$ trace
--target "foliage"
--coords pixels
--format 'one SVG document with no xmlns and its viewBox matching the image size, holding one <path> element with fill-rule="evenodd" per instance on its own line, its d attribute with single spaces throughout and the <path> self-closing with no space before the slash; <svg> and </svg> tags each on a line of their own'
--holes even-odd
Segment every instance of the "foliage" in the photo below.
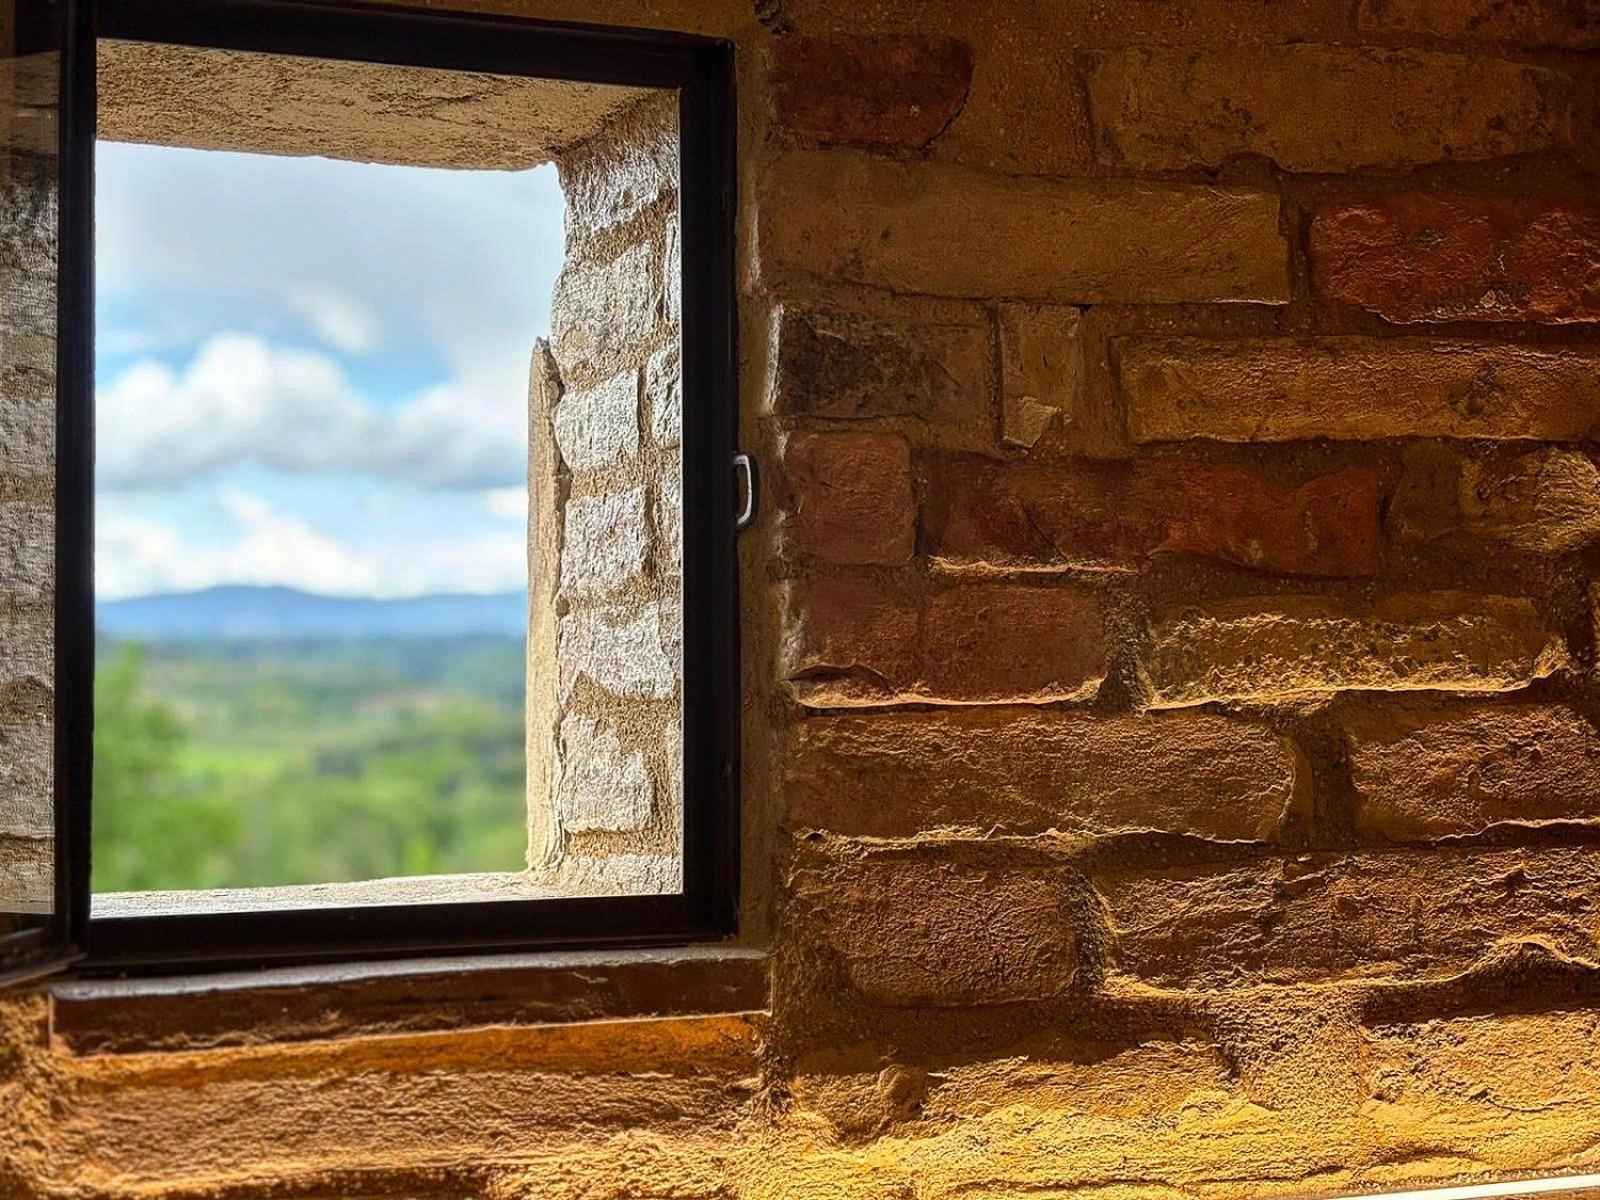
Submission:
<svg viewBox="0 0 1600 1200">
<path fill-rule="evenodd" d="M 524 796 L 522 645 L 512 638 L 413 641 L 110 644 L 103 647 L 96 682 L 94 881 L 95 891 L 212 888 L 343 881 L 401 875 L 516 870 L 522 865 Z"/>
</svg>

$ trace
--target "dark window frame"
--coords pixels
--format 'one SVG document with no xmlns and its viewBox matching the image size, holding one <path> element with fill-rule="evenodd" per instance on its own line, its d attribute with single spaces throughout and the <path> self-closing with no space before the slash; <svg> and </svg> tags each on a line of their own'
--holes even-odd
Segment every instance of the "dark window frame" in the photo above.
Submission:
<svg viewBox="0 0 1600 1200">
<path fill-rule="evenodd" d="M 683 34 L 365 5 L 326 5 L 295 0 L 57 0 L 65 23 L 59 297 L 62 336 L 58 352 L 56 788 L 58 832 L 58 918 L 50 930 L 62 959 L 81 956 L 79 971 L 143 973 L 491 951 L 670 944 L 717 939 L 735 931 L 738 905 L 739 658 L 736 536 L 737 375 L 734 286 L 735 122 L 733 52 L 729 42 Z M 679 90 L 683 435 L 683 891 L 675 895 L 359 906 L 263 912 L 163 915 L 88 919 L 93 676 L 93 146 L 95 115 L 95 42 L 104 38 Z"/>
</svg>

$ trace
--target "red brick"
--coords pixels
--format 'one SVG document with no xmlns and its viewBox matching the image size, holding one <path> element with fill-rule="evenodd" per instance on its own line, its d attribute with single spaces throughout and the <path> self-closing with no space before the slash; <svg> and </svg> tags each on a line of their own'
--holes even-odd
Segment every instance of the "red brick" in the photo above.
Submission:
<svg viewBox="0 0 1600 1200">
<path fill-rule="evenodd" d="M 973 56 L 966 44 L 949 38 L 892 37 L 842 38 L 787 36 L 776 39 L 771 79 L 778 122 L 805 139 L 850 145 L 922 148 L 940 134 L 963 107 L 972 80 Z"/>
<path fill-rule="evenodd" d="M 1373 575 L 1378 567 L 1380 478 L 1374 469 L 1353 468 L 1313 479 L 1296 487 L 1277 482 L 1248 467 L 1199 463 L 1174 457 L 1151 458 L 1133 464 L 1079 461 L 1055 464 L 1003 464 L 974 456 L 939 456 L 931 466 L 927 529 L 930 553 L 952 561 L 1028 569 L 1075 567 L 1136 568 L 1158 552 L 1187 553 L 1273 573 L 1327 577 Z"/>
<path fill-rule="evenodd" d="M 1297 754 L 1286 738 L 1262 724 L 1206 714 L 1107 715 L 1033 708 L 994 708 L 973 710 L 816 717 L 796 723 L 784 761 L 789 825 L 860 836 L 897 837 L 929 832 L 1024 836 L 1055 830 L 1085 834 L 1136 834 L 1155 830 L 1223 841 L 1271 841 L 1299 793 Z"/>
<path fill-rule="evenodd" d="M 1418 702 L 1366 706 L 1348 715 L 1344 720 L 1352 780 L 1358 797 L 1357 826 L 1361 832 L 1396 841 L 1414 841 L 1479 834 L 1495 826 L 1600 821 L 1600 733 L 1578 713 L 1561 705 Z"/>
<path fill-rule="evenodd" d="M 928 698 L 956 702 L 1048 701 L 1078 699 L 1093 695 L 1107 670 L 1104 630 L 1097 601 L 1087 595 L 1062 589 L 995 585 L 955 587 L 938 594 L 928 605 L 923 628 L 923 670 Z"/>
<path fill-rule="evenodd" d="M 853 707 L 905 703 L 1042 703 L 1092 696 L 1106 673 L 1104 630 L 1096 599 L 1068 588 L 989 585 L 950 588 L 924 603 L 893 595 L 867 580 L 823 579 L 788 583 L 783 668 L 797 700 L 810 707 Z"/>
<path fill-rule="evenodd" d="M 1093 880 L 1106 905 L 1113 936 L 1113 966 L 1156 986 L 1206 989 L 1347 979 L 1441 977 L 1460 973 L 1507 939 L 1538 939 L 1562 952 L 1588 958 L 1595 954 L 1594 911 L 1600 880 L 1600 852 L 1592 848 L 1532 848 L 1506 851 L 1399 851 L 1305 857 L 1244 864 L 1106 873 Z"/>
<path fill-rule="evenodd" d="M 869 1001 L 895 1006 L 956 1006 L 1050 999 L 1070 989 L 1076 974 L 1079 945 L 1069 900 L 1071 875 L 1036 856 L 994 853 L 964 861 L 935 856 L 875 855 L 825 868 L 801 870 L 792 881 L 797 903 L 842 962 L 847 978 Z"/>
<path fill-rule="evenodd" d="M 1361 0 L 1357 26 L 1365 34 L 1421 36 L 1425 38 L 1589 50 L 1600 46 L 1600 9 L 1590 0 Z"/>
<path fill-rule="evenodd" d="M 1330 301 L 1359 306 L 1398 323 L 1454 321 L 1531 321 L 1551 323 L 1600 320 L 1600 208 L 1538 200 L 1412 194 L 1323 209 L 1313 218 L 1310 242 L 1314 276 L 1320 293 Z"/>
<path fill-rule="evenodd" d="M 1234 442 L 1262 442 L 1320 438 L 1347 440 L 1414 437 L 1580 440 L 1600 431 L 1600 352 L 1584 347 L 1545 347 L 1412 337 L 1253 338 L 1221 343 L 1198 338 L 1124 339 L 1115 344 L 1116 367 L 1134 442 L 1147 443 L 1201 438 Z"/>
<path fill-rule="evenodd" d="M 916 690 L 920 676 L 918 638 L 919 610 L 912 602 L 896 598 L 869 582 L 851 579 L 819 579 L 785 584 L 785 625 L 782 658 L 785 673 L 801 703 L 816 707 L 868 705 L 892 702 Z"/>
<path fill-rule="evenodd" d="M 841 564 L 897 565 L 909 559 L 915 551 L 915 513 L 909 447 L 904 439 L 894 435 L 848 432 L 844 433 L 798 433 L 789 437 L 784 448 L 784 466 L 788 486 L 784 502 L 786 549 Z"/>
</svg>

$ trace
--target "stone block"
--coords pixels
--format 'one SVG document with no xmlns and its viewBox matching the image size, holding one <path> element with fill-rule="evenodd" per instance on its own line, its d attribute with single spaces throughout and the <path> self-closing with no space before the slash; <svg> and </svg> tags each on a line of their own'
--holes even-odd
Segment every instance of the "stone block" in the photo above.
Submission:
<svg viewBox="0 0 1600 1200">
<path fill-rule="evenodd" d="M 597 470 L 632 460 L 638 454 L 640 439 L 638 389 L 638 371 L 629 368 L 593 388 L 565 394 L 556 406 L 553 423 L 556 441 L 566 466 L 574 472 Z"/>
<path fill-rule="evenodd" d="M 791 434 L 784 446 L 784 542 L 790 552 L 843 564 L 897 565 L 908 561 L 915 551 L 915 511 L 909 447 L 903 438 L 886 434 L 845 432 Z"/>
<path fill-rule="evenodd" d="M 641 750 L 625 751 L 615 731 L 581 714 L 569 714 L 561 720 L 558 745 L 560 772 L 555 795 L 562 828 L 570 832 L 606 831 L 617 832 L 637 830 L 649 821 L 653 798 L 653 786 Z"/>
<path fill-rule="evenodd" d="M 644 488 L 635 487 L 622 492 L 570 498 L 564 512 L 564 533 L 561 556 L 561 585 L 563 594 L 570 598 L 597 596 L 620 592 L 641 578 L 649 557 L 650 539 L 646 521 Z"/>
</svg>

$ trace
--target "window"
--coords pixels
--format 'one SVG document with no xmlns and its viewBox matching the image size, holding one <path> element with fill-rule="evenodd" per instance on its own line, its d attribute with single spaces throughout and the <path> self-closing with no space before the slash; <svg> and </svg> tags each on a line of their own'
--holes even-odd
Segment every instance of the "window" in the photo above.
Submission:
<svg viewBox="0 0 1600 1200">
<path fill-rule="evenodd" d="M 103 970 L 699 938 L 730 929 L 736 900 L 737 648 L 730 49 L 689 36 L 249 0 L 4 1 L 6 141 L 0 155 L 0 573 L 0 969 L 20 974 L 80 956 Z"/>
</svg>

